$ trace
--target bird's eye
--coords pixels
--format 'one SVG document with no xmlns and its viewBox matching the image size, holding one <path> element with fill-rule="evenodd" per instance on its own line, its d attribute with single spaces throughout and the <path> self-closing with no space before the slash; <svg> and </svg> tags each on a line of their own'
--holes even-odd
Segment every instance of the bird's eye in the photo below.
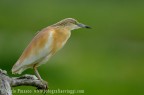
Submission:
<svg viewBox="0 0 144 95">
<path fill-rule="evenodd" d="M 73 24 L 77 24 L 77 21 L 73 21 Z"/>
</svg>

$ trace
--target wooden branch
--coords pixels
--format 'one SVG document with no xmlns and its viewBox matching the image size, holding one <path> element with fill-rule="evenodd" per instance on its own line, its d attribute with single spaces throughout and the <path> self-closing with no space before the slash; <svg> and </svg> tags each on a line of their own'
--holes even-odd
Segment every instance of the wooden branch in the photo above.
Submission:
<svg viewBox="0 0 144 95">
<path fill-rule="evenodd" d="M 8 76 L 6 71 L 5 70 L 1 70 L 0 68 L 0 95 L 12 95 L 11 87 L 21 86 L 25 85 L 23 86 L 33 86 L 37 88 L 38 89 L 45 89 L 43 90 L 47 89 L 47 85 L 45 85 L 39 80 L 38 80 L 36 76 L 32 75 L 24 75 L 20 77 L 12 77 L 12 78 Z"/>
</svg>

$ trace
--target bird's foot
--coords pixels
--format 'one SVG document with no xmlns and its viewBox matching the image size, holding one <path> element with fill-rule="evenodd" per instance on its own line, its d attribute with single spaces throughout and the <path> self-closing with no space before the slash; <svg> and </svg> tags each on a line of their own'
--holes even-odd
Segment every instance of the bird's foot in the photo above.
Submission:
<svg viewBox="0 0 144 95">
<path fill-rule="evenodd" d="M 44 80 L 40 80 L 43 86 L 42 88 L 40 87 L 36 88 L 38 89 L 41 90 L 39 89 L 44 90 L 48 90 L 48 82 Z"/>
<path fill-rule="evenodd" d="M 48 82 L 44 80 L 41 80 L 42 84 L 45 85 L 46 91 L 48 88 Z"/>
<path fill-rule="evenodd" d="M 43 86 L 41 87 L 37 87 L 37 90 L 42 90 L 43 95 L 45 95 L 47 93 L 48 87 L 48 82 L 41 79 L 42 80 L 40 80 Z"/>
</svg>

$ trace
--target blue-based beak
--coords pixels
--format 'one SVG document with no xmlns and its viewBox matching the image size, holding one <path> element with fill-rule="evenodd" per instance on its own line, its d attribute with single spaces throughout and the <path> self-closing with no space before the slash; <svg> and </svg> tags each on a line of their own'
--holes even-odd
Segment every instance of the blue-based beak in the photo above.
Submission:
<svg viewBox="0 0 144 95">
<path fill-rule="evenodd" d="M 91 27 L 88 26 L 81 23 L 79 23 L 76 25 L 82 28 L 86 28 L 90 29 Z"/>
</svg>

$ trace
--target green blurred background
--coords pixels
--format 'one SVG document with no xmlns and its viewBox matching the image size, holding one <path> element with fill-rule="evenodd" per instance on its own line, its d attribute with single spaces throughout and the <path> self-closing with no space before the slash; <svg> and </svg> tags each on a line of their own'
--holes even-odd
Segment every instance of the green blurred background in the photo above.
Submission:
<svg viewBox="0 0 144 95">
<path fill-rule="evenodd" d="M 73 31 L 71 37 L 65 47 L 59 52 L 46 64 L 39 67 L 39 71 L 42 77 L 49 82 L 50 89 L 73 89 L 77 90 L 80 89 L 85 90 L 85 94 L 74 94 L 77 95 L 144 95 L 144 0 L 0 0 L 0 68 L 7 70 L 10 76 L 20 76 L 11 74 L 11 69 L 13 65 L 17 60 L 26 46 L 27 46 L 31 39 L 34 37 L 35 33 L 45 27 L 65 18 L 70 17 L 74 18 L 85 24 L 86 24 L 92 27 L 92 29 L 81 29 Z M 24 74 L 34 74 L 32 68 L 22 73 Z M 17 87 L 13 89 L 34 89 L 36 88 L 30 87 Z M 24 95 L 26 94 L 15 93 L 15 95 Z"/>
</svg>

